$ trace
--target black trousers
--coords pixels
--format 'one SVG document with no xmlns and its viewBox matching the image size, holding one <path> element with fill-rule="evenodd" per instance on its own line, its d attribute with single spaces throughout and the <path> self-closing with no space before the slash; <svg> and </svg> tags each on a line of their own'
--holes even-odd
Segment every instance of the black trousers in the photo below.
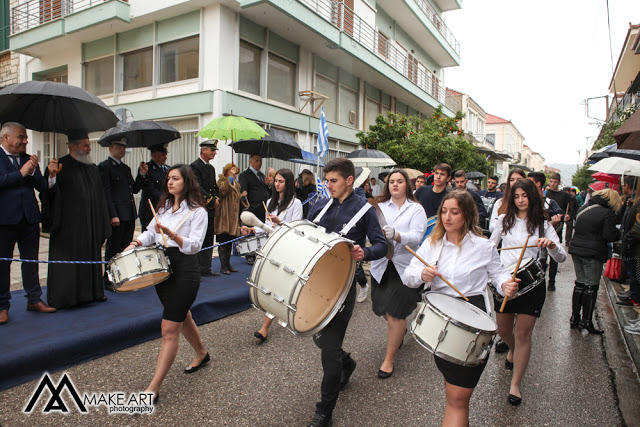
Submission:
<svg viewBox="0 0 640 427">
<path fill-rule="evenodd" d="M 39 223 L 29 224 L 24 220 L 16 225 L 4 225 L 0 226 L 0 258 L 12 258 L 15 246 L 17 243 L 21 259 L 38 259 L 39 245 Z M 28 304 L 37 304 L 41 299 L 41 289 L 39 281 L 38 268 L 38 263 L 21 263 L 21 268 L 23 284 Z M 9 301 L 11 297 L 10 290 L 10 268 L 11 262 L 7 261 L 0 261 L 0 310 L 5 310 L 9 309 L 10 305 Z"/>
<path fill-rule="evenodd" d="M 107 239 L 105 249 L 105 261 L 109 261 L 115 255 L 127 247 L 132 240 L 135 228 L 135 219 L 130 221 L 121 221 L 119 226 L 112 226 L 112 235 Z"/>
<path fill-rule="evenodd" d="M 553 258 L 549 256 L 549 283 L 555 284 L 555 279 L 557 272 L 558 268 L 558 264 Z M 560 242 L 563 243 L 562 235 L 564 222 L 560 222 L 554 226 Z"/>
<path fill-rule="evenodd" d="M 356 298 L 356 286 L 354 282 L 341 309 L 327 326 L 314 336 L 314 342 L 321 350 L 321 358 L 323 370 L 323 378 L 321 388 L 321 401 L 316 404 L 316 411 L 323 414 L 331 415 L 337 401 L 340 390 L 341 375 L 343 367 L 347 365 L 350 359 L 349 354 L 344 351 L 342 346 L 347 327 L 354 309 Z"/>
<path fill-rule="evenodd" d="M 197 254 L 199 267 L 201 273 L 205 273 L 211 271 L 213 248 L 201 251 Z M 214 241 L 214 221 L 215 215 L 213 210 L 209 210 L 207 231 L 206 232 L 202 246 L 203 248 L 212 246 Z"/>
</svg>

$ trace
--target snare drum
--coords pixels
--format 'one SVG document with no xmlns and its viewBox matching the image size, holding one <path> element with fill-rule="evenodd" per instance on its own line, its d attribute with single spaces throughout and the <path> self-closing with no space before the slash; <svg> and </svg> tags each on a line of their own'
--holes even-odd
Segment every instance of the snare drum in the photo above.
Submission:
<svg viewBox="0 0 640 427">
<path fill-rule="evenodd" d="M 280 324 L 299 336 L 313 335 L 327 325 L 339 310 L 347 296 L 355 275 L 356 263 L 351 257 L 352 242 L 335 233 L 327 234 L 324 229 L 306 220 L 300 220 L 283 224 L 269 238 L 264 247 L 256 252 L 257 258 L 247 284 L 251 285 L 250 294 L 253 305 L 271 318 L 276 317 Z"/>
<path fill-rule="evenodd" d="M 158 245 L 146 247 L 137 247 L 118 254 L 111 259 L 107 266 L 107 273 L 109 280 L 113 283 L 113 287 L 116 292 L 127 292 L 134 291 L 158 284 L 168 279 L 171 274 L 170 262 L 164 251 L 163 247 Z"/>
<path fill-rule="evenodd" d="M 265 233 L 259 233 L 248 237 L 244 239 L 239 240 L 236 244 L 239 255 L 243 256 L 252 254 L 263 247 L 267 241 L 269 236 Z"/>
<path fill-rule="evenodd" d="M 443 294 L 432 292 L 425 295 L 426 302 L 420 303 L 418 307 L 418 315 L 413 321 L 410 328 L 412 334 L 418 343 L 432 353 L 450 362 L 463 366 L 476 366 L 482 364 L 488 358 L 494 337 L 497 333 L 497 324 L 489 315 L 480 309 L 459 299 Z"/>
<path fill-rule="evenodd" d="M 519 289 L 514 297 L 509 298 L 509 301 L 527 293 L 543 282 L 545 278 L 545 272 L 539 260 L 528 257 L 522 260 L 516 277 L 520 279 L 519 285 Z M 495 285 L 490 281 L 488 285 L 495 297 L 500 303 L 505 298 L 497 292 Z M 512 276 L 517 263 L 514 263 L 506 267 L 506 269 Z"/>
</svg>

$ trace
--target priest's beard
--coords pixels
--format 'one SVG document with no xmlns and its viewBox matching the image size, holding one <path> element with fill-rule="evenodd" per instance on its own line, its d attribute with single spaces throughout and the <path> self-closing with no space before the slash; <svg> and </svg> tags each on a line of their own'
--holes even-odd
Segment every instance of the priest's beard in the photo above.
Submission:
<svg viewBox="0 0 640 427">
<path fill-rule="evenodd" d="M 70 153 L 71 157 L 77 161 L 82 163 L 85 164 L 93 164 L 93 162 L 90 153 L 85 153 L 81 151 L 75 151 L 77 152 Z"/>
</svg>

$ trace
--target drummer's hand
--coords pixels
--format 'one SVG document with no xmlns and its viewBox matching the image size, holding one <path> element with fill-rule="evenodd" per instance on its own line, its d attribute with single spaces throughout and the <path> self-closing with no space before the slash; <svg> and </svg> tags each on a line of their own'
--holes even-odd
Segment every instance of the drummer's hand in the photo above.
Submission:
<svg viewBox="0 0 640 427">
<path fill-rule="evenodd" d="M 281 219 L 276 216 L 278 215 L 268 214 L 267 217 L 268 221 L 269 220 L 274 224 L 279 225 L 282 223 Z"/>
<path fill-rule="evenodd" d="M 173 231 L 168 227 L 163 225 L 160 223 L 156 223 L 156 232 L 159 233 L 164 232 L 164 234 L 168 237 L 173 235 Z"/>
<path fill-rule="evenodd" d="M 429 283 L 434 281 L 435 277 L 442 277 L 441 272 L 440 274 L 437 270 L 437 266 L 433 267 L 424 267 L 421 274 L 421 278 L 425 283 Z"/>
<path fill-rule="evenodd" d="M 139 174 L 143 176 L 146 176 L 148 172 L 148 166 L 145 162 L 141 162 L 139 168 Z"/>
<path fill-rule="evenodd" d="M 569 222 L 571 219 L 571 217 L 567 214 L 565 214 L 564 218 L 564 222 Z"/>
<path fill-rule="evenodd" d="M 241 235 L 244 236 L 251 234 L 253 231 L 253 229 L 249 227 L 243 226 L 241 228 Z"/>
<path fill-rule="evenodd" d="M 517 277 L 515 282 L 511 281 L 507 281 L 502 284 L 502 289 L 505 295 L 510 298 L 514 297 L 518 290 L 519 290 L 519 286 L 517 282 L 521 281 Z"/>
<path fill-rule="evenodd" d="M 111 225 L 114 226 L 119 226 L 120 224 L 120 222 L 119 217 L 115 217 L 111 218 Z"/>
<path fill-rule="evenodd" d="M 364 260 L 365 256 L 364 250 L 358 245 L 354 245 L 351 250 L 351 255 L 352 259 L 356 261 L 360 261 Z"/>
<path fill-rule="evenodd" d="M 550 239 L 546 238 L 539 238 L 536 243 L 537 246 L 541 248 L 547 248 L 554 249 L 556 248 L 556 244 Z"/>
<path fill-rule="evenodd" d="M 556 225 L 558 223 L 562 220 L 562 215 L 560 214 L 558 214 L 551 217 L 551 223 L 552 225 Z"/>
<path fill-rule="evenodd" d="M 125 252 L 136 247 L 136 245 L 131 244 L 127 246 L 122 252 Z"/>
</svg>

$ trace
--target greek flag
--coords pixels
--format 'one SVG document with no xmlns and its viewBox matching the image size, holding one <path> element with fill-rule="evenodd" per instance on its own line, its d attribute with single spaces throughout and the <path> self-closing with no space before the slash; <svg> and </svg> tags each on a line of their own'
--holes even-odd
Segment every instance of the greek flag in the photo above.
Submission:
<svg viewBox="0 0 640 427">
<path fill-rule="evenodd" d="M 322 107 L 319 127 L 318 140 L 318 157 L 324 157 L 328 151 L 329 147 L 328 140 L 329 133 L 324 110 L 324 107 Z"/>
<path fill-rule="evenodd" d="M 328 190 L 327 185 L 322 182 L 319 176 L 316 175 L 316 184 L 317 188 L 316 192 L 320 198 L 330 198 L 331 196 Z"/>
</svg>

